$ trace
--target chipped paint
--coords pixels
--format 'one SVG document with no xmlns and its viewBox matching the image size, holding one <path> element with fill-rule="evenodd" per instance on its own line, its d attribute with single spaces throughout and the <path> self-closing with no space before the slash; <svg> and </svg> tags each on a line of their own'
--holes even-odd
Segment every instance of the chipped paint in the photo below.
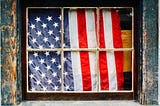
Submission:
<svg viewBox="0 0 160 106">
<path fill-rule="evenodd" d="M 143 35 L 142 40 L 142 77 L 141 97 L 141 101 L 139 101 L 143 104 L 158 104 L 158 38 L 158 24 L 157 26 L 158 18 L 158 0 L 154 0 L 154 2 L 149 1 L 151 0 L 146 0 L 144 1 L 143 2 L 143 8 L 142 12 L 143 10 L 142 15 L 143 15 L 142 20 L 142 31 Z"/>
<path fill-rule="evenodd" d="M 1 29 L 2 33 L 2 49 L 3 47 L 2 56 L 3 56 L 2 63 L 2 94 L 2 104 L 15 104 L 17 103 L 16 98 L 16 88 L 17 74 L 16 70 L 17 66 L 16 63 L 17 65 L 17 42 L 16 37 L 17 39 L 16 28 L 16 23 L 17 25 L 16 18 L 16 0 L 12 0 L 8 1 L 2 1 L 2 3 L 4 6 L 2 10 L 2 13 L 4 13 L 4 16 L 2 16 L 2 19 L 5 20 L 3 23 L 3 24 L 0 29 Z M 11 5 L 6 5 L 6 4 L 10 4 Z M 10 20 L 11 21 L 6 21 L 8 20 Z M 8 17 L 5 17 L 6 16 Z"/>
<path fill-rule="evenodd" d="M 158 39 L 158 62 L 159 60 L 160 61 L 160 12 L 160 8 L 158 8 L 158 36 L 159 34 Z M 158 66 L 158 103 L 160 106 L 160 62 L 159 63 Z M 160 0 L 159 0 L 158 5 L 159 7 L 160 5 Z"/>
<path fill-rule="evenodd" d="M 2 103 L 2 99 L 1 94 L 2 96 L 1 89 L 2 82 L 1 79 L 1 75 L 2 69 L 1 71 L 2 66 L 1 59 L 2 61 L 1 52 L 2 52 L 1 49 L 2 48 L 1 45 L 2 45 L 1 40 L 0 41 L 0 106 Z M 0 26 L 2 26 L 1 23 L 1 18 L 2 16 L 1 11 L 1 6 L 2 8 L 1 3 L 0 1 Z M 1 35 L 1 28 L 0 31 L 0 39 L 2 38 Z"/>
</svg>

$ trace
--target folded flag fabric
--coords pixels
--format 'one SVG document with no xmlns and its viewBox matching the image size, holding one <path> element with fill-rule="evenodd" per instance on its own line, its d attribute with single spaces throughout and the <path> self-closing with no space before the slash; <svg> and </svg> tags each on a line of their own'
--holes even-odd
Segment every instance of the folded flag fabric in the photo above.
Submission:
<svg viewBox="0 0 160 106">
<path fill-rule="evenodd" d="M 117 11 L 104 9 L 100 10 L 99 15 L 95 9 L 75 9 L 77 10 L 64 9 L 63 18 L 61 14 L 61 9 L 29 9 L 28 12 L 28 90 L 31 91 L 94 91 L 100 91 L 107 90 L 112 91 L 123 90 L 124 77 L 123 76 L 123 51 L 110 52 L 106 51 L 101 51 L 101 49 L 105 49 L 122 48 L 121 30 L 120 25 L 120 18 Z M 81 51 L 78 49 L 84 49 L 88 48 L 88 51 Z M 63 30 L 61 29 L 65 29 L 63 35 L 61 35 Z M 77 51 L 71 51 L 71 49 L 77 49 Z M 54 49 L 61 49 L 61 50 L 54 51 Z M 45 49 L 49 49 L 49 51 L 45 51 Z M 65 51 L 66 48 L 69 51 Z M 90 50 L 94 49 L 95 51 Z"/>
</svg>

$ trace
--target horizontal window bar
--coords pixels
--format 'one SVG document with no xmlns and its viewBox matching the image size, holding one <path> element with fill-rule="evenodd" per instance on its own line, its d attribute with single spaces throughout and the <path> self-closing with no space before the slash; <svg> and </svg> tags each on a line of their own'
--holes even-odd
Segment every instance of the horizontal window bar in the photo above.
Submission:
<svg viewBox="0 0 160 106">
<path fill-rule="evenodd" d="M 114 93 L 127 92 L 133 92 L 133 90 L 123 90 L 113 91 L 109 90 L 106 90 L 102 91 L 26 91 L 29 93 L 107 93 L 105 92 Z"/>
<path fill-rule="evenodd" d="M 56 48 L 54 49 L 28 49 L 29 53 L 31 51 L 69 51 L 73 52 L 84 51 L 96 52 L 97 51 L 104 51 L 108 52 L 117 51 L 132 51 L 135 49 L 131 48 L 108 48 L 110 49 L 102 48 L 62 48 L 64 49 L 60 48 Z"/>
<path fill-rule="evenodd" d="M 98 50 L 101 51 L 133 51 L 135 49 L 131 48 L 112 48 L 108 49 L 104 48 L 105 49 L 102 48 Z"/>
<path fill-rule="evenodd" d="M 56 8 L 63 9 L 61 8 L 68 9 L 66 8 L 71 9 L 96 9 L 94 8 L 98 9 L 96 8 L 103 9 L 129 9 L 129 8 L 133 9 L 133 7 L 100 7 L 96 6 L 98 7 L 27 7 L 27 9 L 58 9 Z"/>
</svg>

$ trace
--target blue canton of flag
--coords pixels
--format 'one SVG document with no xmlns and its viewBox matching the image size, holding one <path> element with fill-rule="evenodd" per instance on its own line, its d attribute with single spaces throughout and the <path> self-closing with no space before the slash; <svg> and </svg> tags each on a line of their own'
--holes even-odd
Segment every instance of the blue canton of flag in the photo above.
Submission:
<svg viewBox="0 0 160 106">
<path fill-rule="evenodd" d="M 63 75 L 64 73 L 64 79 L 61 79 L 62 75 L 61 68 L 61 55 L 59 51 L 55 52 L 44 52 L 37 51 L 33 52 L 28 52 L 28 81 L 29 91 L 61 91 L 62 87 L 63 86 L 64 86 L 64 91 L 72 91 L 74 90 L 73 77 L 71 58 L 71 53 L 69 52 L 65 52 L 64 55 L 64 70 Z M 59 9 L 32 9 L 28 11 L 28 49 L 40 49 L 38 50 L 48 49 L 61 48 L 61 10 Z M 64 24 L 65 30 L 65 35 L 67 35 L 64 39 L 65 41 L 63 45 L 66 48 L 70 48 L 70 40 L 68 36 L 69 31 L 68 30 L 68 14 L 69 13 L 65 12 L 65 26 Z M 62 80 L 64 80 L 64 84 L 62 85 Z"/>
<path fill-rule="evenodd" d="M 40 49 L 38 50 L 49 49 L 60 48 L 61 46 L 61 13 L 60 9 L 50 9 L 52 10 L 46 9 L 29 9 L 28 14 L 28 49 Z M 45 51 L 47 52 L 39 51 L 36 51 L 32 52 L 28 52 L 28 85 L 29 91 L 61 91 L 62 82 L 61 75 L 62 75 L 61 70 L 61 55 L 60 51 L 55 52 L 51 52 Z"/>
<path fill-rule="evenodd" d="M 60 91 L 61 89 L 61 81 L 62 83 L 61 74 L 61 62 L 60 53 L 58 52 L 29 52 L 28 55 L 28 60 L 29 58 L 28 65 L 28 72 L 29 86 L 29 90 L 34 91 Z"/>
<path fill-rule="evenodd" d="M 49 48 L 53 49 L 54 48 L 60 48 L 61 46 L 61 15 L 60 16 L 61 12 L 60 9 L 52 9 L 52 11 L 49 11 L 44 9 L 42 10 L 33 9 L 29 11 L 28 16 L 28 48 L 33 48 L 38 49 Z"/>
</svg>

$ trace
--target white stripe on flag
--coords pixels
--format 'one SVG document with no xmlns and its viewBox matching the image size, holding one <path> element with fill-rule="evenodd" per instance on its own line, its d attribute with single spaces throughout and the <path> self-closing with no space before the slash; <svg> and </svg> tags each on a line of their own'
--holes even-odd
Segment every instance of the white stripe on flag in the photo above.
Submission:
<svg viewBox="0 0 160 106">
<path fill-rule="evenodd" d="M 95 23 L 94 12 L 94 10 L 86 10 L 85 12 L 86 16 L 86 20 L 87 36 L 88 44 L 88 48 L 95 48 L 97 46 L 96 39 Z M 97 91 L 97 87 L 96 83 L 97 85 L 96 80 L 97 80 L 96 71 L 97 67 L 96 69 L 97 65 L 96 60 L 96 53 L 90 52 L 89 53 L 90 70 L 91 75 L 92 87 L 92 91 Z"/>
<path fill-rule="evenodd" d="M 83 90 L 82 81 L 81 65 L 80 64 L 80 56 L 79 52 L 71 52 L 72 66 L 73 73 L 74 83 L 74 90 L 77 91 L 81 91 Z M 71 48 L 79 48 L 78 34 L 78 30 L 77 25 L 78 27 L 77 22 L 77 12 L 75 11 L 69 11 L 68 16 L 69 14 L 69 32 L 70 40 Z"/>
<path fill-rule="evenodd" d="M 112 25 L 111 12 L 107 10 L 103 10 L 103 14 L 104 30 L 105 42 L 106 48 L 111 48 L 115 47 L 113 45 L 113 40 Z M 116 72 L 115 59 L 114 52 L 108 52 L 107 55 L 108 70 L 109 84 L 109 90 L 117 90 L 118 86 L 117 88 L 117 81 Z"/>
</svg>

